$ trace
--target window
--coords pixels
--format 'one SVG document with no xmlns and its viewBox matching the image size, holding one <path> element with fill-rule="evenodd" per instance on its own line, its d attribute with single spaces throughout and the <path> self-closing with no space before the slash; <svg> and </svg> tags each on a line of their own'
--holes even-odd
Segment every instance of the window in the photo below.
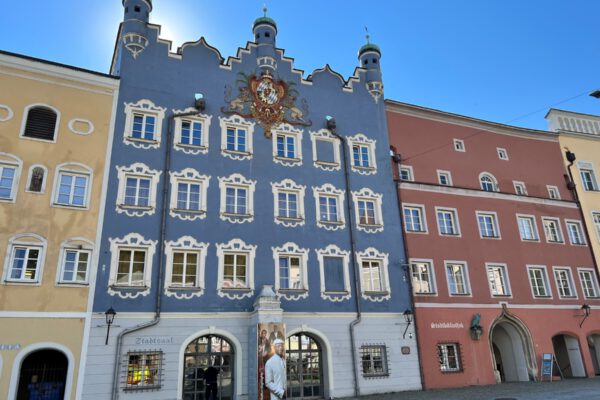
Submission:
<svg viewBox="0 0 600 400">
<path fill-rule="evenodd" d="M 453 142 L 454 147 L 455 151 L 464 152 L 466 151 L 464 141 L 460 139 L 454 139 Z"/>
<path fill-rule="evenodd" d="M 445 236 L 456 236 L 460 235 L 457 214 L 455 209 L 445 209 L 436 207 L 437 220 L 438 226 L 438 231 L 440 235 Z"/>
<path fill-rule="evenodd" d="M 400 174 L 400 179 L 403 181 L 413 181 L 414 179 L 413 170 L 412 166 L 402 166 L 402 164 L 399 168 Z"/>
<path fill-rule="evenodd" d="M 568 233 L 571 245 L 586 245 L 581 224 L 579 221 L 568 221 L 567 219 L 566 224 Z"/>
<path fill-rule="evenodd" d="M 301 248 L 294 243 L 288 242 L 280 247 L 272 248 L 275 262 L 275 290 L 281 295 L 288 300 L 298 300 L 308 296 L 308 281 L 307 272 L 308 254 L 309 250 Z"/>
<path fill-rule="evenodd" d="M 276 183 L 271 183 L 274 199 L 274 211 L 275 223 L 288 227 L 302 226 L 305 222 L 304 207 L 305 186 L 296 184 L 292 179 L 285 179 Z"/>
<path fill-rule="evenodd" d="M 597 298 L 599 293 L 598 288 L 596 277 L 594 270 L 588 269 L 579 269 L 579 275 L 583 292 L 585 298 Z"/>
<path fill-rule="evenodd" d="M 187 154 L 195 155 L 208 153 L 210 125 L 212 116 L 201 114 L 179 118 L 175 118 L 174 148 Z M 180 114 L 198 111 L 194 108 L 189 108 L 184 110 L 174 110 L 175 114 Z"/>
<path fill-rule="evenodd" d="M 479 228 L 480 236 L 482 238 L 500 238 L 499 229 L 497 223 L 496 213 L 486 212 L 477 212 L 477 216 Z"/>
<path fill-rule="evenodd" d="M 233 115 L 227 118 L 219 117 L 221 132 L 221 152 L 223 156 L 236 160 L 247 160 L 252 158 L 253 148 L 253 134 L 255 122 L 248 122 L 243 118 L 237 115 Z"/>
<path fill-rule="evenodd" d="M 579 161 L 578 160 L 577 164 L 584 189 L 586 191 L 598 191 L 598 185 L 593 165 L 591 162 Z"/>
<path fill-rule="evenodd" d="M 171 193 L 170 202 L 170 216 L 185 220 L 193 220 L 206 218 L 207 204 L 207 194 L 210 178 L 209 176 L 202 175 L 197 171 L 192 168 L 187 168 L 179 172 L 170 172 Z"/>
<path fill-rule="evenodd" d="M 379 301 L 390 298 L 389 281 L 387 270 L 388 266 L 388 254 L 382 253 L 371 247 L 362 252 L 357 252 L 357 262 L 360 266 L 361 270 L 361 288 L 363 298 L 373 301 Z"/>
<path fill-rule="evenodd" d="M 507 160 L 509 159 L 508 156 L 506 149 L 502 148 L 497 148 L 497 153 L 500 160 Z"/>
<path fill-rule="evenodd" d="M 239 299 L 252 296 L 254 289 L 254 260 L 257 246 L 253 245 L 248 245 L 240 239 L 233 239 L 226 243 L 221 243 L 217 244 L 218 268 L 218 295 L 221 297 L 226 297 L 232 300 Z"/>
<path fill-rule="evenodd" d="M 523 182 L 513 181 L 513 184 L 515 189 L 515 193 L 518 195 L 523 196 L 527 195 L 527 192 L 525 184 Z"/>
<path fill-rule="evenodd" d="M 178 299 L 189 299 L 203 294 L 204 286 L 204 279 L 205 261 L 208 244 L 199 242 L 190 236 L 183 236 L 176 241 L 165 241 L 165 250 L 167 269 L 165 284 L 165 294 L 168 296 L 173 296 Z"/>
<path fill-rule="evenodd" d="M 555 279 L 558 292 L 560 298 L 572 298 L 577 296 L 574 290 L 573 282 L 570 268 L 556 268 L 555 266 L 554 271 Z"/>
<path fill-rule="evenodd" d="M 528 266 L 528 271 L 529 279 L 533 294 L 534 297 L 550 297 L 550 293 L 546 268 L 542 266 Z"/>
<path fill-rule="evenodd" d="M 159 352 L 128 352 L 127 355 L 128 364 L 126 385 L 125 386 L 125 390 L 133 390 L 156 389 L 161 387 L 162 352 L 158 351 Z"/>
<path fill-rule="evenodd" d="M 599 241 L 600 239 L 600 212 L 592 212 L 592 217 L 593 221 Z"/>
<path fill-rule="evenodd" d="M 436 294 L 435 281 L 433 271 L 432 262 L 430 261 L 413 260 L 410 263 L 413 291 L 416 294 Z"/>
<path fill-rule="evenodd" d="M 528 241 L 538 241 L 539 239 L 537 228 L 534 216 L 517 215 L 518 226 L 520 234 L 521 240 Z"/>
<path fill-rule="evenodd" d="M 326 300 L 337 302 L 349 299 L 351 296 L 349 270 L 349 251 L 344 251 L 334 245 L 329 245 L 325 248 L 316 250 L 317 256 L 319 263 L 321 286 L 321 297 Z"/>
<path fill-rule="evenodd" d="M 297 166 L 302 165 L 302 130 L 293 128 L 290 124 L 282 124 L 272 131 L 273 145 L 273 158 L 275 163 L 287 166 Z"/>
<path fill-rule="evenodd" d="M 254 218 L 254 192 L 256 181 L 247 179 L 241 175 L 236 173 L 226 177 L 218 177 L 221 194 L 220 217 L 222 220 L 234 223 L 252 222 Z"/>
<path fill-rule="evenodd" d="M 41 281 L 46 248 L 47 244 L 46 240 L 40 236 L 35 234 L 20 234 L 14 236 L 10 239 L 4 269 L 4 282 L 33 283 L 38 285 Z"/>
<path fill-rule="evenodd" d="M 89 197 L 91 175 L 92 171 L 90 168 L 78 163 L 63 164 L 58 166 L 55 178 L 54 201 L 55 205 L 78 207 L 89 207 Z"/>
<path fill-rule="evenodd" d="M 424 207 L 419 205 L 403 205 L 404 222 L 405 232 L 418 233 L 427 233 L 427 228 L 426 224 L 425 217 Z"/>
<path fill-rule="evenodd" d="M 452 180 L 451 173 L 448 171 L 437 170 L 438 180 L 439 184 L 445 186 L 452 186 Z"/>
<path fill-rule="evenodd" d="M 123 143 L 142 149 L 155 149 L 159 148 L 161 139 L 162 123 L 165 114 L 166 108 L 157 106 L 150 100 L 143 99 L 135 103 L 125 103 L 125 111 L 126 117 Z"/>
<path fill-rule="evenodd" d="M 383 221 L 381 212 L 382 194 L 378 194 L 367 188 L 363 188 L 359 191 L 352 191 L 352 196 L 354 203 L 355 217 L 357 225 L 357 229 L 363 231 L 370 233 L 375 233 L 383 231 Z"/>
<path fill-rule="evenodd" d="M 326 129 L 322 129 L 316 132 L 310 132 L 311 141 L 312 143 L 313 165 L 317 168 L 328 171 L 338 170 L 341 168 L 340 157 L 340 145 L 339 140 L 330 132 Z"/>
<path fill-rule="evenodd" d="M 449 295 L 470 295 L 470 290 L 468 282 L 468 276 L 466 264 L 461 262 L 445 262 L 446 271 L 448 283 Z"/>
<path fill-rule="evenodd" d="M 120 213 L 124 213 L 129 216 L 141 216 L 154 214 L 156 206 L 156 196 L 157 186 L 160 179 L 161 171 L 150 169 L 147 165 L 140 163 L 136 163 L 129 166 L 117 166 L 119 183 L 116 212 Z"/>
<path fill-rule="evenodd" d="M 13 202 L 16 200 L 16 196 L 22 164 L 22 161 L 17 157 L 6 153 L 0 152 L 0 201 L 6 201 Z"/>
<path fill-rule="evenodd" d="M 481 174 L 480 175 L 480 185 L 482 190 L 489 192 L 495 192 L 499 190 L 498 187 L 496 179 L 490 174 L 488 173 L 483 173 Z"/>
<path fill-rule="evenodd" d="M 87 240 L 79 238 L 74 238 L 61 243 L 61 253 L 59 261 L 58 275 L 58 282 L 64 284 L 87 284 L 93 248 L 93 243 Z"/>
<path fill-rule="evenodd" d="M 46 167 L 39 165 L 32 165 L 29 170 L 28 182 L 26 191 L 33 193 L 42 193 L 45 191 L 47 171 Z"/>
<path fill-rule="evenodd" d="M 131 233 L 122 238 L 109 238 L 111 253 L 111 267 L 108 293 L 111 295 L 117 295 L 124 298 L 135 298 L 139 296 L 147 296 L 150 292 L 153 259 L 157 242 L 156 240 L 147 240 L 139 234 L 135 233 Z M 127 292 L 121 292 L 120 289 L 127 289 Z M 130 292 L 133 288 L 135 292 Z"/>
<path fill-rule="evenodd" d="M 388 371 L 387 350 L 386 346 L 382 345 L 364 345 L 360 348 L 363 377 L 385 377 L 389 375 Z"/>
<path fill-rule="evenodd" d="M 564 243 L 562 233 L 558 219 L 545 217 L 542 218 L 546 240 L 547 242 L 552 243 Z"/>
<path fill-rule="evenodd" d="M 486 264 L 486 268 L 490 290 L 492 296 L 510 296 L 510 290 L 508 280 L 508 275 L 506 265 L 502 264 Z"/>
<path fill-rule="evenodd" d="M 58 132 L 60 113 L 54 108 L 48 105 L 37 104 L 31 105 L 26 108 L 24 114 L 26 118 L 23 125 L 22 137 L 55 142 Z"/>
<path fill-rule="evenodd" d="M 443 344 L 439 344 L 437 345 L 440 370 L 443 372 L 456 372 L 461 371 L 459 345 L 458 343 L 445 343 Z"/>
<path fill-rule="evenodd" d="M 316 201 L 317 217 L 317 226 L 329 230 L 334 230 L 343 229 L 345 224 L 344 207 L 343 209 L 344 199 L 344 191 L 336 188 L 330 184 L 325 184 L 319 187 L 313 187 L 313 193 Z"/>
<path fill-rule="evenodd" d="M 548 195 L 549 193 L 549 198 L 552 199 L 559 200 L 560 198 L 560 193 L 558 189 L 558 187 L 554 186 L 547 185 Z"/>
<path fill-rule="evenodd" d="M 375 174 L 377 166 L 375 156 L 375 149 L 376 141 L 367 137 L 366 135 L 360 133 L 350 137 L 346 137 L 351 155 L 351 166 L 352 170 L 361 174 L 366 175 Z"/>
</svg>

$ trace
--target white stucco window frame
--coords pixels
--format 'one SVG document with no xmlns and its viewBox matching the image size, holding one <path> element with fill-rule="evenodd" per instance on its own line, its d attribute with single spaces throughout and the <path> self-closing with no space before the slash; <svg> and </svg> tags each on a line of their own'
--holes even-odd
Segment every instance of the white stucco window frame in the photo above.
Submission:
<svg viewBox="0 0 600 400">
<path fill-rule="evenodd" d="M 285 166 L 301 166 L 303 162 L 302 145 L 303 130 L 294 128 L 291 124 L 283 123 L 276 128 L 272 130 L 272 138 L 273 160 L 276 163 Z M 292 137 L 294 140 L 294 145 L 295 157 L 293 158 L 278 156 L 277 151 L 277 135 L 282 135 L 286 137 Z"/>
<path fill-rule="evenodd" d="M 218 177 L 220 192 L 220 211 L 219 215 L 221 220 L 236 224 L 254 221 L 254 195 L 256 184 L 256 180 L 246 179 L 242 174 L 234 173 L 227 177 Z M 242 188 L 247 190 L 247 199 L 246 210 L 247 214 L 232 214 L 226 212 L 226 188 Z"/>
<path fill-rule="evenodd" d="M 389 300 L 391 297 L 391 289 L 389 281 L 388 265 L 389 263 L 389 254 L 381 252 L 373 247 L 369 247 L 363 251 L 356 252 L 356 261 L 361 272 L 361 276 L 357 279 L 361 279 L 361 294 L 363 299 L 375 302 L 381 302 L 385 300 Z M 376 261 L 380 262 L 381 272 L 380 280 L 381 279 L 382 290 L 377 292 L 365 291 L 362 282 L 362 265 L 363 261 Z"/>
<path fill-rule="evenodd" d="M 173 145 L 175 150 L 184 152 L 186 154 L 194 155 L 203 154 L 207 154 L 209 150 L 209 138 L 210 126 L 212 118 L 212 115 L 199 113 L 195 115 L 175 118 L 174 141 Z M 182 143 L 182 125 L 183 121 L 189 121 L 194 122 L 198 122 L 202 124 L 201 145 L 185 144 Z M 193 112 L 198 110 L 192 107 L 182 110 L 173 110 L 174 115 Z"/>
<path fill-rule="evenodd" d="M 48 104 L 44 103 L 35 103 L 27 105 L 24 109 L 23 115 L 19 137 L 22 139 L 42 142 L 49 143 L 56 143 L 58 138 L 60 122 L 61 118 L 61 112 L 56 108 Z M 53 140 L 50 140 L 25 136 L 25 130 L 30 110 L 37 107 L 51 109 L 56 115 L 56 119 L 53 136 Z"/>
<path fill-rule="evenodd" d="M 588 245 L 585 232 L 583 227 L 582 220 L 566 219 L 564 220 L 566 227 L 567 235 L 569 239 L 569 243 L 574 246 L 586 246 Z M 575 243 L 572 241 L 571 232 L 569 228 L 571 224 L 577 227 L 578 233 L 582 242 L 583 243 Z"/>
<path fill-rule="evenodd" d="M 116 212 L 125 214 L 131 217 L 141 217 L 147 215 L 153 215 L 156 211 L 156 206 L 157 188 L 162 171 L 155 170 L 142 163 L 135 163 L 129 166 L 116 166 L 118 174 L 118 192 L 116 202 Z M 125 205 L 126 182 L 128 177 L 132 177 L 150 179 L 151 182 L 150 187 L 149 206 L 143 206 Z"/>
<path fill-rule="evenodd" d="M 377 173 L 376 150 L 376 140 L 368 138 L 367 136 L 359 132 L 357 135 L 345 137 L 348 144 L 349 152 L 348 162 L 350 163 L 352 171 L 356 172 L 362 175 L 372 175 Z M 358 145 L 367 147 L 368 151 L 370 164 L 368 167 L 360 166 L 355 166 L 353 158 L 353 145 Z"/>
<path fill-rule="evenodd" d="M 340 144 L 340 140 L 333 135 L 328 129 L 321 129 L 318 131 L 309 131 L 312 146 L 313 166 L 319 169 L 327 171 L 335 171 L 341 169 Z M 334 162 L 318 161 L 317 143 L 318 141 L 322 141 L 332 143 Z"/>
<path fill-rule="evenodd" d="M 34 233 L 21 233 L 13 236 L 8 240 L 8 244 L 5 256 L 2 280 L 2 284 L 7 285 L 15 285 L 38 286 L 42 285 L 42 279 L 44 270 L 45 260 L 47 249 L 47 240 L 43 237 Z M 10 274 L 14 259 L 14 251 L 15 247 L 20 247 L 35 248 L 39 250 L 38 262 L 36 268 L 36 278 L 32 280 L 20 279 L 11 279 Z"/>
<path fill-rule="evenodd" d="M 354 215 L 357 229 L 369 233 L 378 233 L 384 231 L 384 224 L 382 212 L 382 199 L 383 195 L 375 192 L 368 188 L 363 188 L 360 190 L 351 192 L 354 205 Z M 374 213 L 375 211 L 375 224 L 361 224 L 358 203 L 360 201 L 373 201 L 375 205 Z"/>
<path fill-rule="evenodd" d="M 600 289 L 596 280 L 596 272 L 593 268 L 577 267 L 577 275 L 578 275 L 582 293 L 584 298 L 589 299 L 598 299 L 600 296 Z M 582 276 L 585 272 L 591 274 L 591 281 L 595 295 L 596 296 L 590 296 L 586 295 L 586 290 L 585 292 Z"/>
<path fill-rule="evenodd" d="M 586 192 L 595 192 L 599 191 L 598 176 L 593 162 L 589 161 L 585 161 L 577 161 L 577 169 L 579 173 L 578 176 L 581 182 L 581 188 Z M 588 170 L 591 174 L 592 184 L 592 188 L 588 189 L 584 183 L 581 174 L 583 170 Z"/>
<path fill-rule="evenodd" d="M 14 112 L 13 111 L 9 106 L 4 104 L 0 104 L 0 110 L 2 110 L 4 111 L 4 115 L 3 117 L 1 113 L 0 116 L 0 122 L 6 122 L 10 120 L 14 116 Z"/>
<path fill-rule="evenodd" d="M 552 299 L 554 298 L 551 285 L 547 266 L 541 265 L 527 264 L 526 267 L 529 285 L 530 286 L 531 294 L 533 299 Z M 542 271 L 542 279 L 545 289 L 547 293 L 545 296 L 536 295 L 534 290 L 533 283 L 530 273 L 531 269 L 536 269 Z"/>
<path fill-rule="evenodd" d="M 240 116 L 236 115 L 232 115 L 229 117 L 219 117 L 219 121 L 221 130 L 221 154 L 226 157 L 236 160 L 248 160 L 252 158 L 253 154 L 253 134 L 256 123 L 248 121 Z M 246 151 L 227 150 L 227 128 L 239 129 L 244 129 L 246 132 Z"/>
<path fill-rule="evenodd" d="M 560 200 L 561 199 L 560 192 L 557 186 L 553 185 L 546 185 L 546 186 L 548 193 L 550 199 Z"/>
<path fill-rule="evenodd" d="M 226 243 L 220 243 L 216 244 L 218 263 L 218 271 L 217 292 L 220 297 L 225 297 L 231 300 L 240 300 L 246 297 L 251 297 L 254 293 L 254 265 L 257 246 L 247 244 L 239 238 L 235 238 Z M 241 254 L 246 255 L 247 259 L 246 272 L 246 280 L 247 284 L 245 288 L 223 288 L 224 274 L 224 263 L 226 254 Z"/>
<path fill-rule="evenodd" d="M 554 278 L 554 281 L 559 299 L 573 299 L 575 300 L 579 298 L 577 291 L 573 274 L 572 268 L 567 266 L 553 266 L 552 270 Z M 565 296 L 561 294 L 558 281 L 558 273 L 562 271 L 566 272 L 570 289 L 572 294 L 571 296 Z"/>
<path fill-rule="evenodd" d="M 283 297 L 287 300 L 293 301 L 307 298 L 309 293 L 308 278 L 308 264 L 309 250 L 305 248 L 301 248 L 296 244 L 292 242 L 288 242 L 278 247 L 272 247 L 275 270 L 275 283 L 274 287 L 276 292 L 279 297 Z M 282 289 L 280 286 L 280 282 L 279 259 L 282 256 L 291 256 L 300 258 L 301 284 L 302 288 L 296 289 Z"/>
<path fill-rule="evenodd" d="M 15 168 L 15 173 L 13 179 L 10 198 L 0 198 L 0 202 L 15 203 L 17 198 L 17 194 L 19 186 L 20 178 L 22 172 L 23 162 L 20 158 L 12 154 L 0 152 L 0 167 L 4 166 L 11 167 Z"/>
<path fill-rule="evenodd" d="M 60 246 L 60 250 L 56 272 L 56 285 L 62 287 L 70 287 L 68 286 L 76 287 L 87 286 L 89 283 L 89 279 L 91 274 L 92 264 L 95 255 L 94 250 L 94 243 L 89 239 L 82 237 L 73 237 L 63 241 Z M 65 281 L 63 278 L 67 251 L 88 252 L 88 260 L 86 273 L 86 277 L 84 281 Z"/>
<path fill-rule="evenodd" d="M 34 164 L 29 167 L 25 188 L 25 192 L 35 194 L 44 194 L 49 175 L 48 174 L 48 168 L 41 164 Z M 33 191 L 30 189 L 33 172 L 35 168 L 42 168 L 44 172 L 41 189 L 39 192 Z"/>
<path fill-rule="evenodd" d="M 172 217 L 190 221 L 200 219 L 198 220 L 206 219 L 207 209 L 207 193 L 211 176 L 201 175 L 198 171 L 192 168 L 186 168 L 177 172 L 170 171 L 170 183 L 171 187 L 169 215 Z M 178 198 L 178 183 L 191 183 L 200 185 L 200 210 L 181 210 L 177 208 Z"/>
<path fill-rule="evenodd" d="M 319 265 L 320 277 L 320 294 L 322 299 L 334 302 L 339 302 L 350 299 L 352 295 L 350 283 L 349 266 L 349 261 L 350 251 L 341 250 L 338 246 L 331 244 L 322 249 L 316 249 L 317 257 Z M 337 257 L 342 258 L 343 265 L 344 285 L 344 291 L 341 292 L 326 291 L 325 270 L 325 257 Z"/>
<path fill-rule="evenodd" d="M 75 162 L 69 162 L 58 165 L 55 170 L 53 181 L 53 188 L 50 205 L 51 207 L 64 208 L 75 210 L 89 210 L 90 206 L 91 192 L 93 185 L 94 172 L 92 168 L 81 163 Z M 60 186 L 60 179 L 63 174 L 69 174 L 75 176 L 85 176 L 87 179 L 87 184 L 84 202 L 83 206 L 72 205 L 66 204 L 58 203 L 58 199 Z"/>
<path fill-rule="evenodd" d="M 207 251 L 209 244 L 201 242 L 190 236 L 183 236 L 175 241 L 165 241 L 166 273 L 164 287 L 164 294 L 169 297 L 174 297 L 178 299 L 191 299 L 203 295 L 205 288 L 205 264 Z M 173 265 L 174 253 L 180 251 L 190 253 L 196 253 L 198 256 L 197 274 L 196 281 L 194 286 L 174 286 L 172 283 Z"/>
<path fill-rule="evenodd" d="M 317 226 L 330 231 L 334 231 L 344 229 L 346 224 L 345 217 L 344 205 L 345 191 L 337 188 L 331 184 L 327 183 L 317 187 L 312 187 L 315 200 L 316 210 Z M 338 222 L 321 221 L 321 214 L 319 200 L 320 196 L 333 197 L 336 199 L 337 206 Z"/>
<path fill-rule="evenodd" d="M 565 236 L 564 236 L 560 220 L 560 218 L 547 216 L 541 216 L 542 224 L 542 228 L 544 232 L 546 243 L 550 244 L 554 244 L 565 245 L 566 243 Z M 560 240 L 554 241 L 550 240 L 550 238 L 546 230 L 545 223 L 547 221 L 555 222 L 557 229 L 558 239 Z"/>
<path fill-rule="evenodd" d="M 306 220 L 305 216 L 304 199 L 306 186 L 297 184 L 297 183 L 290 179 L 285 179 L 279 182 L 271 182 L 274 202 L 274 223 L 287 227 L 292 227 L 303 226 Z M 294 193 L 297 197 L 297 208 L 298 218 L 293 218 L 281 217 L 280 214 L 278 197 L 280 193 Z"/>
<path fill-rule="evenodd" d="M 166 108 L 155 105 L 151 100 L 146 99 L 142 99 L 135 103 L 124 103 L 124 111 L 126 115 L 123 137 L 123 143 L 127 145 L 131 145 L 137 148 L 144 149 L 157 149 L 160 147 L 163 122 L 165 116 Z M 155 124 L 154 139 L 134 138 L 131 136 L 134 119 L 134 113 L 155 117 Z"/>
<path fill-rule="evenodd" d="M 157 240 L 146 240 L 141 234 L 135 233 L 130 233 L 121 238 L 109 238 L 111 257 L 110 271 L 108 285 L 108 294 L 112 296 L 116 295 L 124 299 L 134 299 L 140 296 L 146 296 L 150 294 L 152 277 L 153 257 L 156 250 Z M 119 254 L 120 250 L 144 250 L 146 255 L 144 270 L 143 286 L 126 286 L 117 284 L 117 275 L 119 260 Z"/>
</svg>

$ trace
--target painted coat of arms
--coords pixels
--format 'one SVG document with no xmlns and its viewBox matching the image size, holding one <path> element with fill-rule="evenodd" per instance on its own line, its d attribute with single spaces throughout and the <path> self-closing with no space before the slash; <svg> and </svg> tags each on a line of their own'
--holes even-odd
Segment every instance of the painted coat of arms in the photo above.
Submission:
<svg viewBox="0 0 600 400">
<path fill-rule="evenodd" d="M 311 122 L 306 119 L 308 112 L 308 104 L 304 98 L 300 105 L 296 105 L 298 93 L 293 82 L 278 80 L 269 75 L 258 77 L 254 75 L 247 75 L 240 72 L 236 83 L 239 93 L 237 97 L 232 98 L 232 89 L 229 85 L 225 87 L 225 100 L 228 106 L 222 107 L 221 111 L 226 114 L 236 114 L 246 118 L 254 118 L 264 130 L 266 138 L 271 138 L 271 129 L 284 122 L 293 125 L 311 126 Z"/>
</svg>

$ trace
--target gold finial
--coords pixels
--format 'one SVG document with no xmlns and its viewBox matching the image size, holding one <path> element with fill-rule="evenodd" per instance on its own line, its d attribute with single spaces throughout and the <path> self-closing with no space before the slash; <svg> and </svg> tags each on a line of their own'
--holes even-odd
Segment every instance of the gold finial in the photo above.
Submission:
<svg viewBox="0 0 600 400">
<path fill-rule="evenodd" d="M 266 3 L 267 2 L 263 3 L 263 7 L 264 17 L 268 16 L 267 15 L 267 8 Z"/>
<path fill-rule="evenodd" d="M 365 26 L 366 36 L 367 44 L 370 44 L 370 36 L 367 26 Z"/>
</svg>

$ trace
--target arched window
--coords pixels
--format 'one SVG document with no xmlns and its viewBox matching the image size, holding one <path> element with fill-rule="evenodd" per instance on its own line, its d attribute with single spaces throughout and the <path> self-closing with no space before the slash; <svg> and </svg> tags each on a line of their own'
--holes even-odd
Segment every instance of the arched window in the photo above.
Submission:
<svg viewBox="0 0 600 400">
<path fill-rule="evenodd" d="M 58 113 L 53 109 L 48 106 L 40 105 L 35 105 L 28 108 L 26 115 L 27 115 L 24 130 L 22 136 L 38 139 L 53 141 L 55 140 L 58 120 Z"/>
<path fill-rule="evenodd" d="M 498 188 L 496 179 L 490 174 L 486 173 L 482 173 L 480 176 L 480 181 L 481 189 L 485 191 L 491 192 L 495 192 L 498 191 Z"/>
<path fill-rule="evenodd" d="M 47 243 L 46 239 L 34 233 L 26 233 L 13 236 L 9 241 L 8 253 L 5 261 L 3 279 L 4 282 L 12 282 L 40 284 L 41 280 Z"/>
<path fill-rule="evenodd" d="M 79 163 L 72 162 L 62 164 L 57 166 L 54 181 L 53 204 L 61 206 L 88 208 L 89 204 L 91 183 L 93 176 L 93 170 L 89 167 Z"/>
<path fill-rule="evenodd" d="M 7 201 L 14 202 L 16 198 L 16 194 L 19 182 L 20 173 L 22 165 L 21 159 L 11 154 L 0 152 L 0 201 Z"/>
<path fill-rule="evenodd" d="M 43 193 L 45 189 L 46 183 L 46 179 L 47 171 L 45 167 L 40 165 L 35 165 L 30 167 L 27 187 L 27 191 L 32 192 L 39 193 Z"/>
</svg>

